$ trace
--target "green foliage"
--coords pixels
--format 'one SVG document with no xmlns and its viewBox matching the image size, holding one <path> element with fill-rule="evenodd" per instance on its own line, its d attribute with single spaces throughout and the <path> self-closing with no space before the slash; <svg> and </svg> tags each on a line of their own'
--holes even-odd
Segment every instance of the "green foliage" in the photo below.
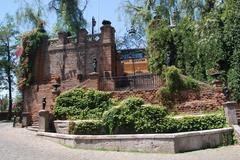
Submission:
<svg viewBox="0 0 240 160">
<path fill-rule="evenodd" d="M 226 120 L 224 115 L 222 114 L 211 114 L 213 115 L 197 116 L 190 116 L 178 119 L 169 118 L 172 119 L 168 122 L 171 122 L 167 125 L 170 125 L 171 130 L 169 130 L 169 132 L 173 132 L 171 131 L 178 132 L 196 131 L 203 130 L 214 129 L 226 127 Z"/>
<path fill-rule="evenodd" d="M 166 108 L 160 106 L 144 105 L 139 105 L 142 103 L 137 103 L 137 101 L 141 101 L 141 99 L 133 98 L 135 99 L 129 98 L 124 102 L 131 101 L 131 103 L 122 103 L 118 106 L 112 108 L 104 113 L 103 117 L 103 121 L 104 125 L 108 128 L 108 132 L 111 134 L 125 134 L 148 133 L 171 133 L 192 131 L 203 130 L 211 129 L 222 128 L 226 126 L 226 122 L 225 118 L 223 114 L 215 114 L 200 116 L 191 116 L 180 118 L 175 118 L 168 115 Z M 133 101 L 135 105 L 127 105 L 129 104 L 133 104 Z"/>
<path fill-rule="evenodd" d="M 16 69 L 16 60 L 15 51 L 18 40 L 16 37 L 18 36 L 18 32 L 17 27 L 14 20 L 10 15 L 6 14 L 6 15 L 3 22 L 0 22 L 0 89 L 7 89 L 8 91 L 9 102 L 8 104 L 9 120 L 11 119 L 12 109 L 12 91 L 15 84 L 14 78 Z"/>
<path fill-rule="evenodd" d="M 39 27 L 31 32 L 28 32 L 23 35 L 22 42 L 23 50 L 24 50 L 20 58 L 20 60 L 17 72 L 18 81 L 18 85 L 19 89 L 22 89 L 31 85 L 33 79 L 32 78 L 32 73 L 33 67 L 35 60 L 35 55 L 36 55 L 38 50 L 42 45 L 45 40 L 47 40 L 48 36 L 48 35 L 43 28 L 43 26 L 39 26 Z"/>
<path fill-rule="evenodd" d="M 105 128 L 102 121 L 98 120 L 80 120 L 82 121 L 77 121 L 71 128 L 70 134 L 71 132 L 71 134 L 80 135 L 92 135 L 105 134 Z"/>
<path fill-rule="evenodd" d="M 174 103 L 174 98 L 178 97 L 176 96 L 181 96 L 180 93 L 181 91 L 188 90 L 193 90 L 197 91 L 199 88 L 199 87 L 198 83 L 194 80 L 192 78 L 188 77 L 181 76 L 180 71 L 180 70 L 173 66 L 166 68 L 164 72 L 163 72 L 165 84 L 165 86 L 159 89 L 158 94 L 159 97 L 162 104 L 170 109 L 173 107 Z"/>
<path fill-rule="evenodd" d="M 138 133 L 142 133 L 145 128 L 148 128 L 148 133 L 152 132 L 151 127 L 155 123 L 162 120 L 162 118 L 166 116 L 167 114 L 166 110 L 162 107 L 143 106 L 143 104 L 138 102 L 142 101 L 141 99 L 137 98 L 129 98 L 124 101 L 130 103 L 122 103 L 118 106 L 112 108 L 106 112 L 105 112 L 103 116 L 103 120 L 104 124 L 108 127 L 110 135 L 111 134 L 117 134 Z"/>
<path fill-rule="evenodd" d="M 102 116 L 103 112 L 109 109 L 112 105 L 111 95 L 110 93 L 93 90 L 74 89 L 67 92 L 61 94 L 56 100 L 56 105 L 54 109 L 54 115 L 56 119 L 100 119 Z"/>
<path fill-rule="evenodd" d="M 149 67 L 150 71 L 151 71 L 160 75 L 161 75 L 162 71 L 163 71 L 163 67 L 168 58 L 167 55 L 173 56 L 172 51 L 175 47 L 173 45 L 173 36 L 171 32 L 171 30 L 168 26 L 168 22 L 165 20 L 155 20 L 157 21 L 153 21 L 149 26 L 148 33 L 147 31 L 148 37 L 148 50 L 149 56 L 148 54 L 149 60 Z"/>
<path fill-rule="evenodd" d="M 77 34 L 81 28 L 86 26 L 86 21 L 83 16 L 83 13 L 86 8 L 87 4 L 88 4 L 88 0 L 51 0 L 49 4 L 50 8 L 50 9 L 54 9 L 56 12 L 58 17 L 57 30 L 62 30 L 58 27 L 61 26 L 58 24 L 63 24 L 62 26 L 63 28 L 61 29 L 67 28 L 67 30 L 73 33 Z M 81 7 L 83 8 L 80 8 Z"/>
<path fill-rule="evenodd" d="M 122 101 L 120 105 L 122 106 L 126 106 L 131 108 L 135 108 L 140 106 L 144 104 L 144 100 L 140 98 L 134 97 L 130 97 Z"/>
<path fill-rule="evenodd" d="M 178 92 L 186 88 L 188 86 L 185 86 L 183 78 L 180 75 L 180 70 L 173 66 L 171 67 L 166 68 L 163 74 L 164 74 L 165 79 L 165 83 L 167 87 L 168 87 L 170 92 Z"/>
<path fill-rule="evenodd" d="M 35 0 L 34 3 L 35 4 L 31 4 L 26 1 L 21 2 L 21 4 L 22 2 L 24 7 L 21 7 L 17 10 L 16 15 L 16 20 L 18 24 L 23 26 L 28 25 L 30 24 L 33 29 L 38 27 L 39 25 L 39 24 L 43 23 L 42 17 L 43 17 L 45 11 L 43 6 L 41 2 L 41 0 Z"/>
<path fill-rule="evenodd" d="M 225 74 L 220 77 L 228 86 L 230 88 L 233 99 L 239 101 L 240 99 L 240 69 L 239 65 L 240 53 L 240 10 L 239 8 L 240 2 L 236 0 L 227 0 L 221 3 L 220 3 L 215 0 L 208 0 L 202 3 L 204 1 L 192 1 L 184 0 L 179 3 L 181 7 L 177 14 L 180 13 L 185 12 L 185 14 L 181 14 L 180 18 L 175 19 L 176 26 L 172 28 L 166 18 L 162 17 L 162 15 L 156 11 L 156 18 L 150 22 L 148 29 L 148 34 L 147 38 L 148 42 L 149 66 L 151 71 L 161 75 L 164 67 L 168 63 L 177 67 L 180 68 L 183 74 L 188 75 L 198 80 L 205 81 L 211 81 L 212 79 L 207 71 L 213 68 Z M 197 8 L 199 12 L 199 16 L 193 15 Z M 166 93 L 166 88 L 162 91 Z"/>
<path fill-rule="evenodd" d="M 226 53 L 230 56 L 230 69 L 228 73 L 228 83 L 229 87 L 231 90 L 232 96 L 234 100 L 240 101 L 240 65 L 239 67 L 240 59 L 240 7 L 239 9 L 240 2 L 237 0 L 226 0 L 225 4 L 226 8 L 224 14 L 225 22 L 225 26 L 224 30 L 225 36 Z"/>
<path fill-rule="evenodd" d="M 172 107 L 173 107 L 175 103 L 174 100 L 174 96 L 175 94 L 170 91 L 168 87 L 163 87 L 159 89 L 157 93 L 157 94 L 159 98 L 159 102 L 160 100 L 161 104 L 167 107 L 169 108 L 167 109 L 172 109 Z"/>
</svg>

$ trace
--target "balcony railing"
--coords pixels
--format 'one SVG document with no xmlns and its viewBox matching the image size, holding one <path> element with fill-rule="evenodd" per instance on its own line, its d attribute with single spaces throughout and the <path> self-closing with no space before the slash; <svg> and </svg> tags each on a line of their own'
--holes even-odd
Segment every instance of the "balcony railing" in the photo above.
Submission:
<svg viewBox="0 0 240 160">
<path fill-rule="evenodd" d="M 103 86 L 108 82 L 106 81 L 112 80 L 115 84 L 115 89 L 116 91 L 133 90 L 149 90 L 157 88 L 159 85 L 160 81 L 157 75 L 153 74 L 142 74 L 140 75 L 130 76 L 116 77 L 112 77 L 106 78 L 102 77 L 100 81 L 101 88 L 105 89 L 104 88 Z"/>
</svg>

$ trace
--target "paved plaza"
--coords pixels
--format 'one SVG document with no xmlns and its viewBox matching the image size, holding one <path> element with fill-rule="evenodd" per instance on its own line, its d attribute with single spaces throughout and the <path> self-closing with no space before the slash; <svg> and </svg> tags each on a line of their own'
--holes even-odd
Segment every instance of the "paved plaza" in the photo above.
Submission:
<svg viewBox="0 0 240 160">
<path fill-rule="evenodd" d="M 202 151 L 189 152 L 180 154 L 162 154 L 140 153 L 116 152 L 102 151 L 82 150 L 76 149 L 72 149 L 50 141 L 40 137 L 37 137 L 35 132 L 29 131 L 25 129 L 16 128 L 12 128 L 12 123 L 0 122 L 0 160 L 240 160 L 240 146 L 236 145 L 234 146 L 222 147 L 215 149 L 202 150 Z"/>
</svg>

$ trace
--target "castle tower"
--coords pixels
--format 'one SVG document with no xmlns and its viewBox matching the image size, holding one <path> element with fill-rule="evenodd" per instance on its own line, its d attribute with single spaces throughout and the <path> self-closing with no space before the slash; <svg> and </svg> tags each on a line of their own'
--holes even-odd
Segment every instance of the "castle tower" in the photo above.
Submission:
<svg viewBox="0 0 240 160">
<path fill-rule="evenodd" d="M 116 52 L 115 35 L 115 29 L 111 26 L 111 22 L 109 21 L 104 20 L 102 24 L 104 25 L 101 28 L 101 40 L 102 46 L 101 44 L 102 51 L 100 55 L 100 75 L 103 75 L 103 77 L 110 78 L 114 76 L 116 76 L 116 55 L 115 57 Z"/>
</svg>

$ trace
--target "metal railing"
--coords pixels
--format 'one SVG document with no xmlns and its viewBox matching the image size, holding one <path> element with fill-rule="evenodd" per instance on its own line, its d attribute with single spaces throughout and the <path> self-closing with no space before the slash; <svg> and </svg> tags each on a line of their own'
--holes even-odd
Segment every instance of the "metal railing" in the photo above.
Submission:
<svg viewBox="0 0 240 160">
<path fill-rule="evenodd" d="M 107 77 L 102 77 L 100 81 L 100 85 L 103 87 L 104 90 L 104 84 L 108 83 L 107 82 L 107 81 L 112 80 L 115 84 L 115 89 L 113 89 L 117 91 L 130 90 L 149 90 L 154 89 L 159 86 L 159 81 L 160 83 L 158 76 L 154 74 L 140 74 L 142 75 L 128 76 L 117 77 L 113 77 L 105 78 Z"/>
</svg>

